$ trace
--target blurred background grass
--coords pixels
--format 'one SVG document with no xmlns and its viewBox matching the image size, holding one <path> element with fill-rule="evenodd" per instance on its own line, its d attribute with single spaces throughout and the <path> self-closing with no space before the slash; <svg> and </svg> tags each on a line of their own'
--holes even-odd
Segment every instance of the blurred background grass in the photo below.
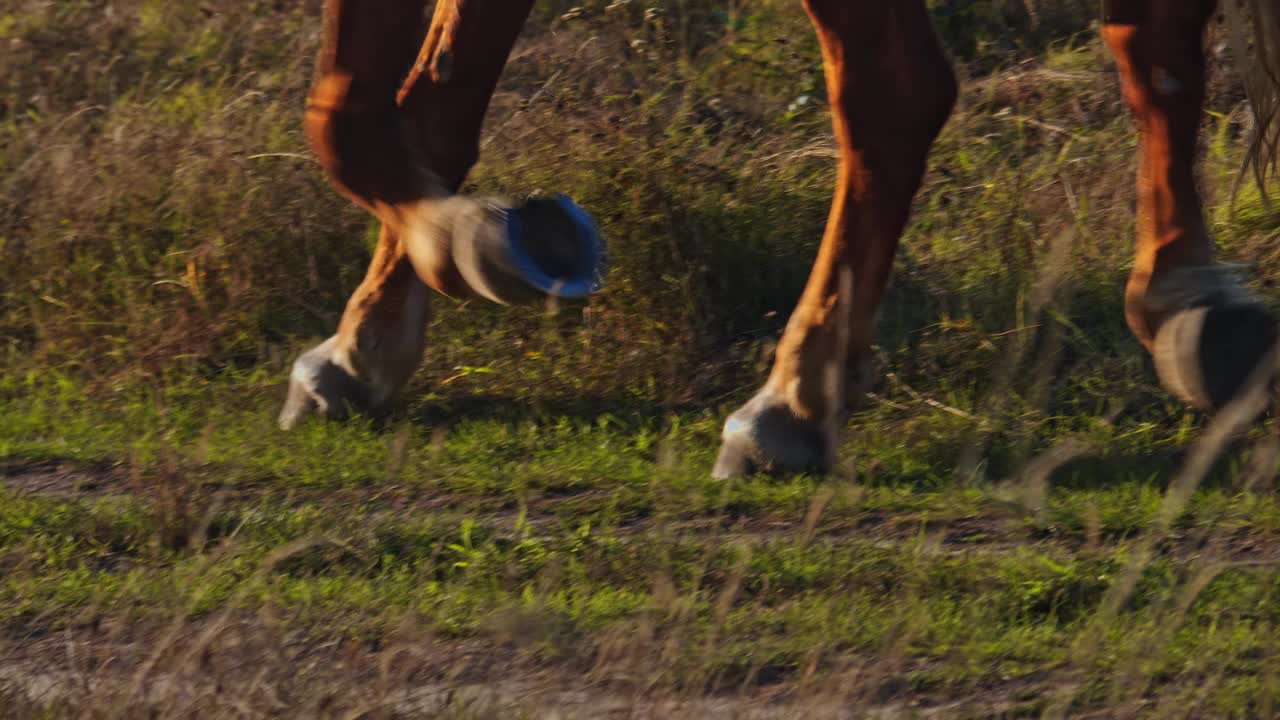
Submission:
<svg viewBox="0 0 1280 720">
<path fill-rule="evenodd" d="M 5 87 L 1 109 L 3 296 L 0 324 L 8 365 L 134 382 L 169 373 L 208 375 L 229 367 L 280 367 L 302 337 L 327 335 L 364 270 L 375 231 L 369 218 L 329 190 L 303 144 L 299 119 L 318 36 L 318 3 L 237 5 L 75 1 L 16 3 L 0 21 Z M 461 366 L 494 368 L 485 383 L 515 392 L 627 394 L 658 400 L 694 399 L 749 382 L 799 293 L 825 218 L 834 168 L 819 57 L 805 18 L 793 2 L 680 2 L 653 14 L 637 3 L 585 5 L 567 21 L 567 3 L 540 3 L 493 102 L 482 160 L 469 185 L 483 191 L 571 193 L 599 217 L 609 238 L 612 270 L 606 292 L 548 327 L 540 308 L 509 310 L 439 301 L 424 380 L 439 379 Z M 939 27 L 967 78 L 1001 70 L 1013 77 L 971 84 L 964 105 L 942 139 L 902 256 L 897 288 L 886 311 L 885 347 L 892 352 L 941 316 L 1002 331 L 1046 238 L 1067 226 L 1081 225 L 1080 274 L 1106 273 L 1090 335 L 1123 343 L 1111 285 L 1127 261 L 1132 133 L 1089 27 L 1091 3 L 1029 14 L 1024 2 L 949 2 L 933 8 Z M 1018 65 L 1048 50 L 1046 66 L 1018 74 Z M 552 353 L 555 361 L 528 363 L 528 353 Z M 1216 106 L 1234 110 L 1239 91 Z"/>
<path fill-rule="evenodd" d="M 299 119 L 319 32 L 318 5 L 67 1 L 11 3 L 0 17 L 0 61 L 6 80 L 0 105 L 0 290 L 0 333 L 6 367 L 121 383 L 216 375 L 230 368 L 280 371 L 303 340 L 327 335 L 364 271 L 376 230 L 367 216 L 330 191 L 303 144 Z M 740 390 L 757 379 L 808 271 L 828 206 L 834 166 L 819 56 L 804 14 L 791 1 L 680 2 L 651 13 L 639 3 L 539 4 L 494 99 L 481 159 L 468 188 L 488 192 L 567 191 L 599 217 L 609 241 L 612 268 L 605 293 L 549 321 L 540 308 L 502 309 L 438 300 L 421 389 L 466 368 L 487 368 L 483 383 L 495 394 L 630 396 L 667 404 L 701 400 Z M 984 382 L 983 336 L 1012 327 L 1050 237 L 1072 232 L 1071 268 L 1077 291 L 1066 314 L 1081 330 L 1065 348 L 1121 362 L 1131 380 L 1144 377 L 1120 320 L 1118 284 L 1129 261 L 1134 136 L 1106 58 L 1092 34 L 1093 2 L 956 1 L 932 3 L 932 14 L 966 84 L 963 102 L 937 146 L 884 312 L 882 347 L 905 377 L 944 373 L 963 386 Z M 1228 259 L 1273 260 L 1255 247 L 1275 217 L 1251 196 L 1238 203 L 1230 223 L 1225 194 L 1238 161 L 1243 98 L 1216 49 L 1205 170 L 1213 220 Z"/>
</svg>

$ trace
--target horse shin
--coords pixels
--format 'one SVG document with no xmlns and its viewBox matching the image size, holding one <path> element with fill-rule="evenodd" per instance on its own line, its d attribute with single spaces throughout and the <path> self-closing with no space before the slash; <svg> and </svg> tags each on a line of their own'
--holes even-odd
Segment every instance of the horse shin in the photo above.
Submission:
<svg viewBox="0 0 1280 720">
<path fill-rule="evenodd" d="M 806 5 L 821 44 L 835 136 L 840 150 L 836 189 L 824 236 L 809 281 L 779 343 L 771 375 L 759 393 L 726 421 L 721 455 L 712 474 L 725 478 L 755 469 L 820 470 L 831 466 L 836 425 L 842 417 L 846 401 L 842 380 L 848 366 L 864 366 L 879 304 L 888 281 L 899 237 L 920 182 L 930 146 L 949 115 L 957 94 L 956 82 L 932 29 L 923 2 L 809 0 Z"/>
</svg>

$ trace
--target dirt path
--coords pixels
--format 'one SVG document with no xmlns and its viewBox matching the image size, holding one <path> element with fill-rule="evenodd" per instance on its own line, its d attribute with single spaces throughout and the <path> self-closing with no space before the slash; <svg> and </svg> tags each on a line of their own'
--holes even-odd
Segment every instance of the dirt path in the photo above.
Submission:
<svg viewBox="0 0 1280 720">
<path fill-rule="evenodd" d="M 128 474 L 121 466 L 104 463 L 93 465 L 67 461 L 7 459 L 0 461 L 0 484 L 11 491 L 65 499 L 72 499 L 128 493 Z"/>
<path fill-rule="evenodd" d="M 910 544 L 927 553 L 996 555 L 1023 547 L 1058 559 L 1098 550 L 1097 541 L 1076 534 L 1036 531 L 1028 527 L 1023 516 L 1009 509 L 995 508 L 979 514 L 949 518 L 925 517 L 919 513 L 859 512 L 852 515 L 825 515 L 811 527 L 803 516 L 771 512 L 754 515 L 709 514 L 659 521 L 647 517 L 630 520 L 608 531 L 623 541 L 652 531 L 698 536 L 714 533 L 726 542 L 769 542 L 806 538 L 817 543 L 840 542 L 854 537 L 888 547 Z M 378 517 L 417 513 L 480 519 L 501 536 L 525 532 L 517 527 L 522 521 L 535 531 L 552 526 L 605 490 L 587 488 L 579 492 L 544 495 L 527 500 L 523 512 L 514 499 L 443 492 L 424 493 L 421 487 L 402 485 L 330 488 L 281 488 L 267 482 L 226 485 L 202 484 L 193 490 L 186 501 L 205 506 L 215 501 L 222 507 L 270 501 L 296 506 L 306 504 L 345 509 L 360 508 L 363 517 L 376 521 Z M 0 486 L 12 492 L 66 500 L 153 496 L 172 490 L 149 478 L 133 476 L 124 465 L 78 463 L 69 460 L 0 460 Z M 1224 562 L 1255 564 L 1280 563 L 1280 537 L 1264 536 L 1243 527 L 1232 533 L 1218 533 L 1217 559 Z M 1204 548 L 1204 532 L 1175 533 L 1161 548 L 1167 555 L 1183 560 L 1197 556 Z"/>
<path fill-rule="evenodd" d="M 1025 679 L 949 696 L 914 691 L 873 665 L 877 658 L 867 658 L 863 668 L 811 683 L 787 682 L 707 695 L 683 691 L 668 684 L 654 684 L 631 668 L 592 668 L 534 661 L 508 647 L 477 642 L 442 642 L 429 636 L 407 637 L 377 648 L 351 641 L 303 640 L 258 618 L 244 617 L 229 621 L 226 617 L 186 622 L 117 624 L 68 628 L 58 632 L 0 638 L 0 704 L 9 706 L 13 720 L 49 712 L 58 717 L 378 717 L 381 711 L 400 718 L 626 718 L 740 720 L 969 717 L 1000 715 L 1029 708 L 1049 690 L 1048 678 Z"/>
</svg>

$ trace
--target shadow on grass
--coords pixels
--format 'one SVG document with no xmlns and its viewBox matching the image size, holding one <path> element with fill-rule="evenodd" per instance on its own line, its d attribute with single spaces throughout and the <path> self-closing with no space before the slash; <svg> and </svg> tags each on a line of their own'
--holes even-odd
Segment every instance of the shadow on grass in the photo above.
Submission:
<svg viewBox="0 0 1280 720">
<path fill-rule="evenodd" d="M 1183 466 L 1190 447 L 1168 448 L 1142 452 L 1098 455 L 1075 458 L 1058 467 L 1050 477 L 1052 488 L 1062 491 L 1103 490 L 1118 486 L 1145 487 L 1163 490 Z M 1199 486 L 1203 489 L 1235 489 L 1239 483 L 1237 468 L 1241 452 L 1249 446 L 1246 440 L 1237 440 L 1228 447 L 1212 466 Z"/>
<path fill-rule="evenodd" d="M 406 420 L 416 424 L 430 426 L 445 426 L 459 422 L 493 420 L 512 423 L 566 419 L 573 421 L 606 424 L 611 429 L 631 432 L 669 425 L 672 416 L 687 416 L 701 412 L 709 413 L 715 411 L 712 406 L 696 403 L 671 404 L 645 400 L 585 396 L 581 397 L 533 398 L 481 394 L 442 397 L 415 403 L 383 422 L 384 428 Z"/>
</svg>

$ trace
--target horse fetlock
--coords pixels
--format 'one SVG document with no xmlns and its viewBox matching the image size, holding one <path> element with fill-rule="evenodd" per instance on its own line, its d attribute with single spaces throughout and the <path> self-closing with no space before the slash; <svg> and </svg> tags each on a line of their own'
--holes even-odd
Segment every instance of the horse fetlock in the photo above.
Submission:
<svg viewBox="0 0 1280 720">
<path fill-rule="evenodd" d="M 1198 306 L 1240 306 L 1255 305 L 1259 303 L 1247 289 L 1241 277 L 1243 269 L 1239 265 L 1219 263 L 1192 265 L 1168 269 L 1154 276 L 1136 301 L 1144 312 L 1155 315 L 1168 315 Z"/>
<path fill-rule="evenodd" d="M 826 472 L 833 464 L 834 430 L 831 423 L 807 419 L 799 416 L 780 398 L 767 387 L 728 418 L 723 429 L 721 447 L 712 475 L 718 479 L 726 479 L 756 472 Z"/>
</svg>

